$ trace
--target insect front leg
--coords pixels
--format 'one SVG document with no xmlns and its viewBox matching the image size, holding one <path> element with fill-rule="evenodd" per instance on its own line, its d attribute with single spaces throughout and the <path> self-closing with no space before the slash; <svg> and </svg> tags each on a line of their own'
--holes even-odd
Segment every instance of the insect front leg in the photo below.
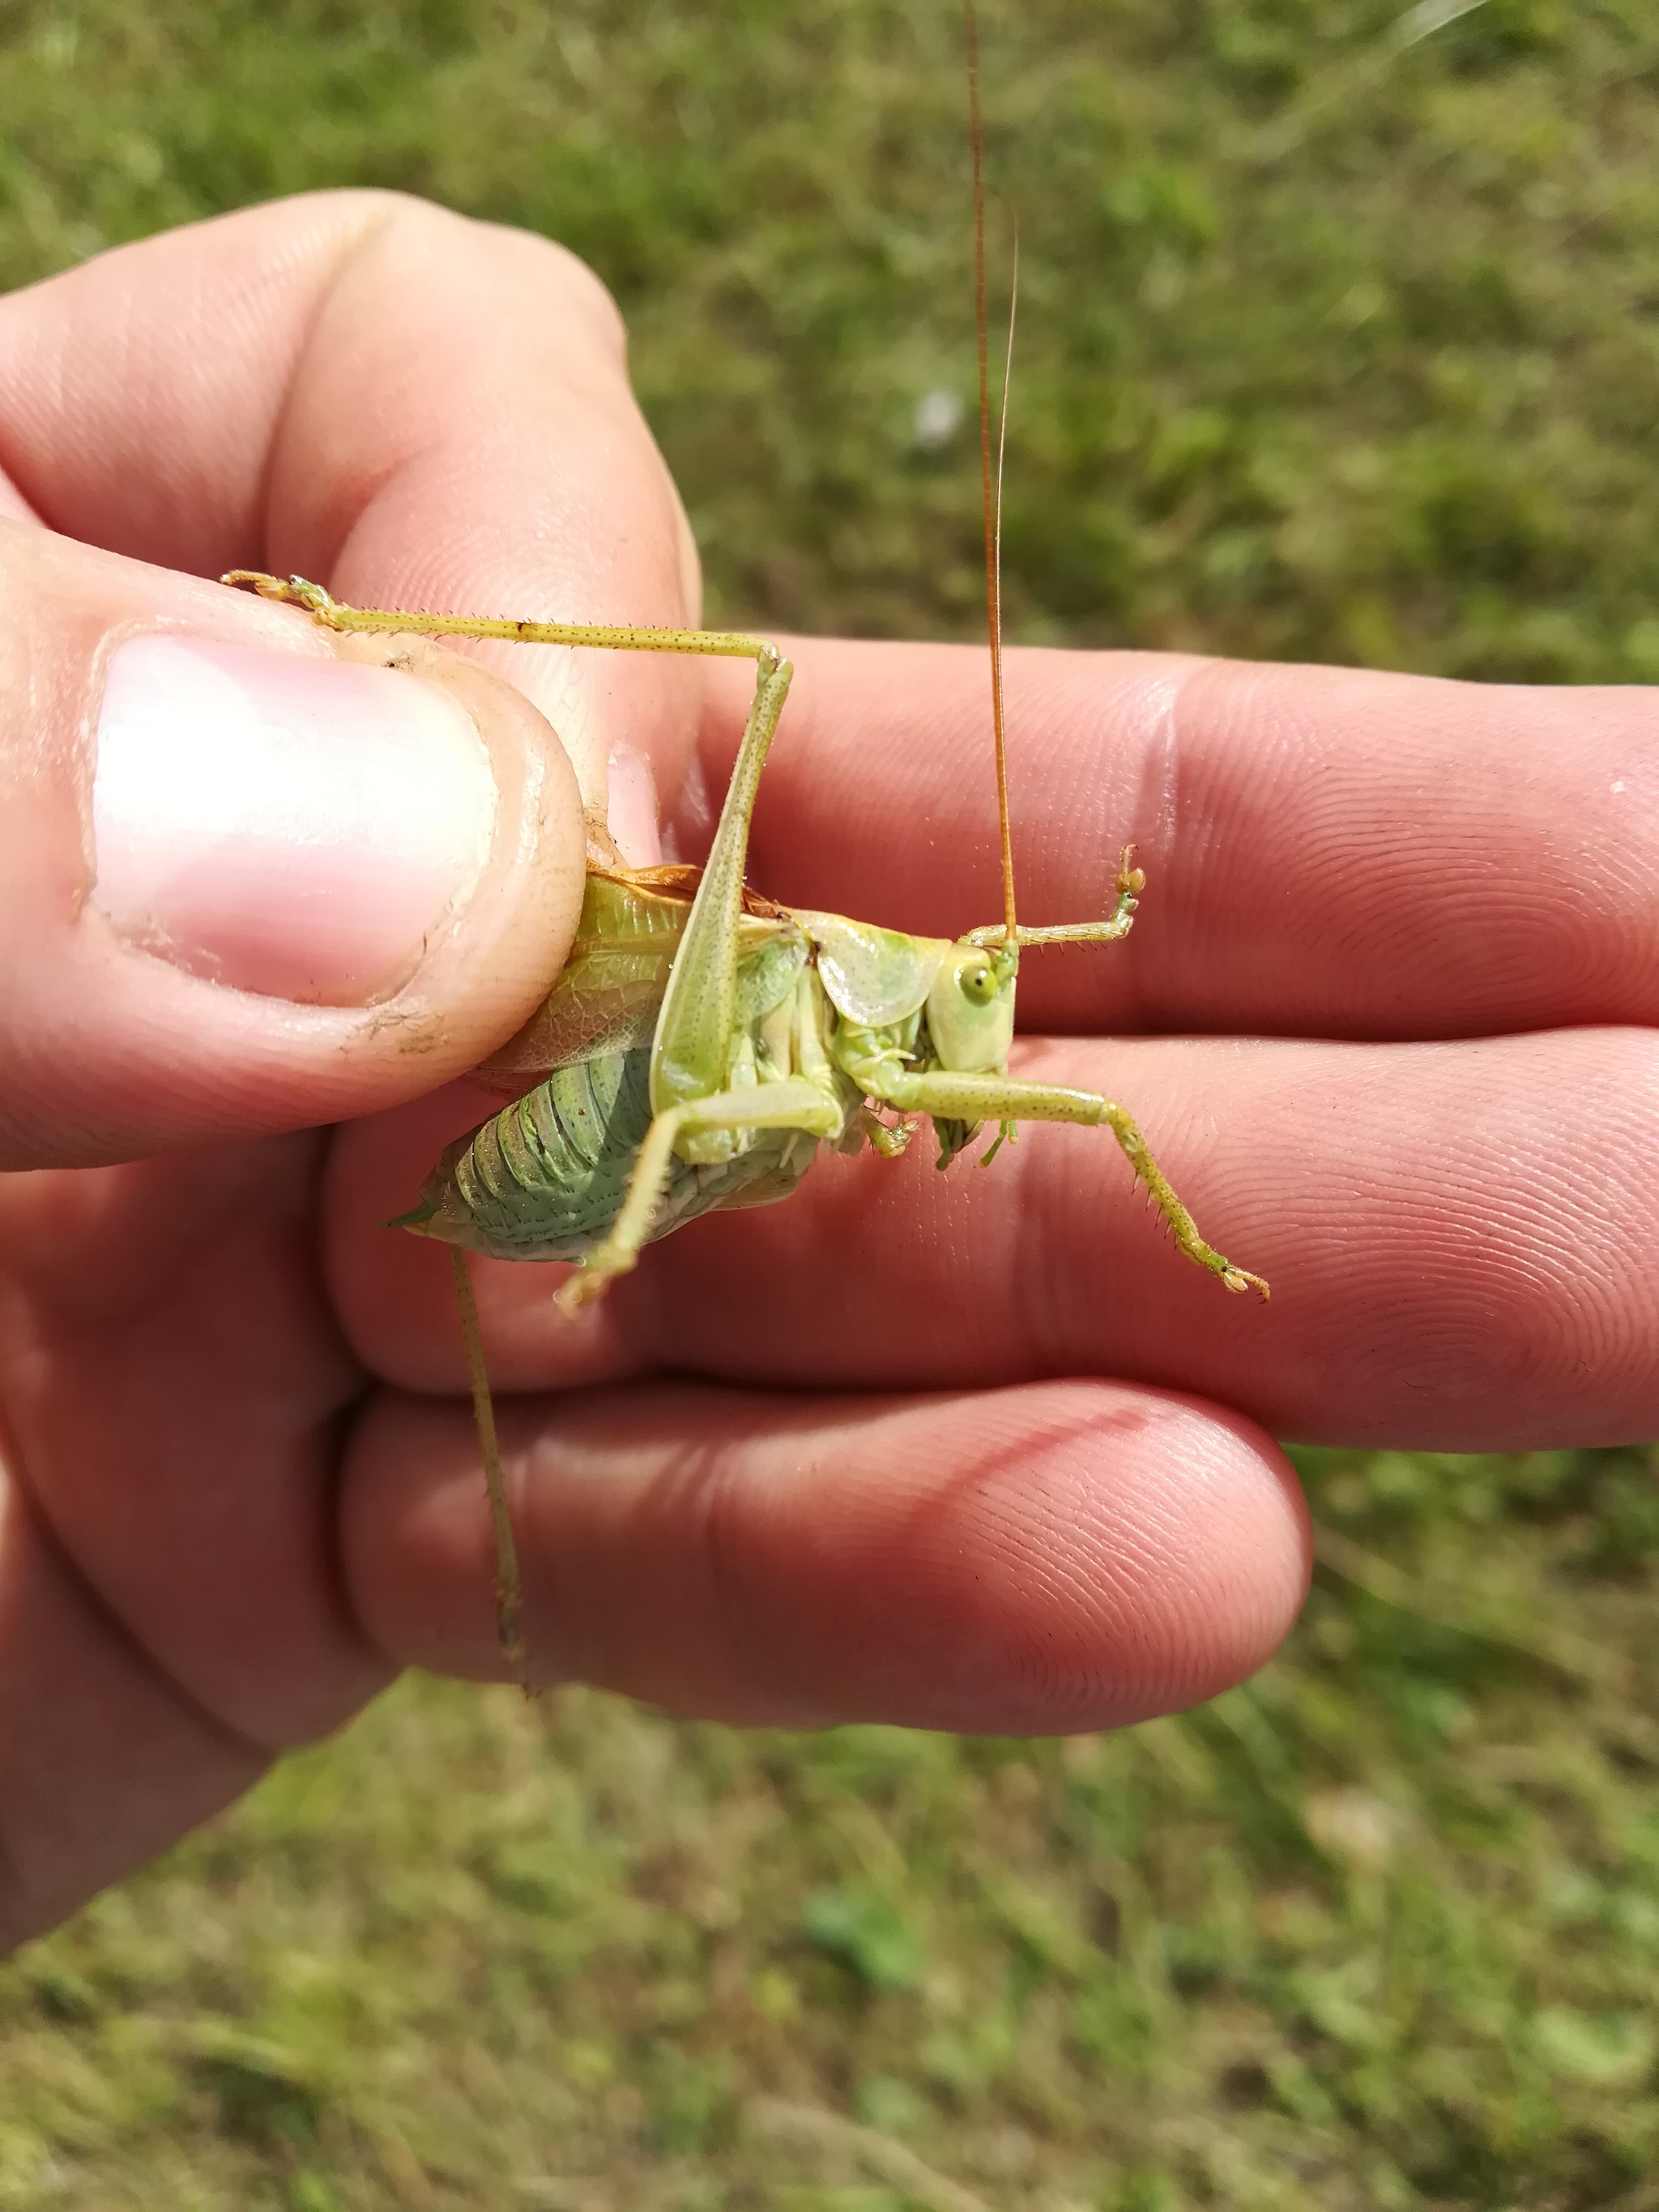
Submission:
<svg viewBox="0 0 1659 2212">
<path fill-rule="evenodd" d="M 939 1069 L 921 1073 L 882 1066 L 870 1072 L 883 1088 L 875 1095 L 905 1111 L 919 1111 L 945 1121 L 1017 1122 L 1027 1120 L 1109 1127 L 1134 1172 L 1167 1221 L 1180 1249 L 1194 1262 L 1218 1277 L 1228 1290 L 1242 1293 L 1253 1289 L 1265 1300 L 1270 1292 L 1264 1279 L 1234 1265 L 1202 1237 L 1193 1218 L 1157 1164 L 1133 1118 L 1124 1108 L 1100 1095 L 1065 1087 L 1023 1083 L 1001 1074 L 963 1074 Z"/>
<path fill-rule="evenodd" d="M 653 1217 L 666 1183 L 678 1143 L 713 1133 L 736 1135 L 746 1131 L 802 1131 L 818 1139 L 833 1139 L 840 1134 L 845 1117 L 842 1106 L 832 1092 L 810 1081 L 789 1080 L 723 1092 L 669 1108 L 654 1117 L 641 1146 L 624 1200 L 608 1237 L 582 1261 L 580 1272 L 568 1280 L 556 1295 L 560 1310 L 569 1316 L 601 1294 L 611 1278 L 632 1269 L 650 1236 Z"/>
<path fill-rule="evenodd" d="M 1133 846 L 1126 846 L 1121 853 L 1113 914 L 1106 919 L 1075 924 L 1037 927 L 1018 927 L 1015 932 L 1015 941 L 1021 949 L 1073 944 L 1101 945 L 1120 941 L 1129 933 L 1146 883 L 1145 872 L 1133 864 Z M 1000 948 L 1006 939 L 1006 925 L 993 925 L 971 931 L 963 941 L 987 950 Z"/>
</svg>

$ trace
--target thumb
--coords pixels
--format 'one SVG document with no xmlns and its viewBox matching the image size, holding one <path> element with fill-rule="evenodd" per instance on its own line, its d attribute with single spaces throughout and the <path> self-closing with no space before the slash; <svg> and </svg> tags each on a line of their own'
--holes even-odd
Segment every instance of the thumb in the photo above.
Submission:
<svg viewBox="0 0 1659 2212">
<path fill-rule="evenodd" d="M 336 641 L 295 611 L 88 548 L 27 525 L 0 523 L 0 1168 L 94 1164 L 198 1140 L 246 1136 L 356 1116 L 403 1102 L 473 1066 L 527 1017 L 566 955 L 585 877 L 582 807 L 573 772 L 550 726 L 511 686 L 459 658 L 382 640 Z"/>
</svg>

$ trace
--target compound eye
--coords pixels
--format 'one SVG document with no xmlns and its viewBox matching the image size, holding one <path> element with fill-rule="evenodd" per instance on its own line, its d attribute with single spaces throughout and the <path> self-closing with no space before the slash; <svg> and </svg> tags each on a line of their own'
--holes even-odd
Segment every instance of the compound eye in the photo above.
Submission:
<svg viewBox="0 0 1659 2212">
<path fill-rule="evenodd" d="M 928 1032 L 939 1067 L 962 1075 L 1005 1071 L 1015 1027 L 1012 963 L 975 946 L 959 945 L 939 969 L 927 1002 Z"/>
</svg>

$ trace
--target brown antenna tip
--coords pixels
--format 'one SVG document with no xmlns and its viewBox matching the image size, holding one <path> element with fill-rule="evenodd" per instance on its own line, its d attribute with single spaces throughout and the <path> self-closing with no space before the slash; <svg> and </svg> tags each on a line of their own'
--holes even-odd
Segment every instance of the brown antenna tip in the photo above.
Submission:
<svg viewBox="0 0 1659 2212">
<path fill-rule="evenodd" d="M 995 762 L 1006 945 L 1013 946 L 1017 927 L 1007 781 L 1003 688 L 1000 587 L 1000 538 L 1003 457 L 1006 447 L 1008 375 L 1006 367 L 1001 398 L 1000 424 L 994 466 L 991 430 L 988 328 L 982 109 L 978 20 L 973 0 L 963 0 L 964 41 L 968 70 L 975 254 L 975 297 L 988 631 L 990 653 Z M 1013 319 L 1011 305 L 1007 368 L 1012 364 Z"/>
</svg>

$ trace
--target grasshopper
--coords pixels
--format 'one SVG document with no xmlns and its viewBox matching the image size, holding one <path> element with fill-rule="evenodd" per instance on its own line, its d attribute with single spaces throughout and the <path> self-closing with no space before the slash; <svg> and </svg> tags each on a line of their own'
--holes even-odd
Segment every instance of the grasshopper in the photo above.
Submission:
<svg viewBox="0 0 1659 2212">
<path fill-rule="evenodd" d="M 1087 1091 L 1019 1080 L 1008 1073 L 1021 951 L 1054 945 L 1111 944 L 1128 934 L 1146 878 L 1125 848 L 1112 913 L 1105 919 L 1031 929 L 1008 917 L 951 941 L 916 937 L 838 915 L 784 907 L 747 890 L 744 873 L 751 815 L 793 670 L 769 642 L 735 633 L 655 630 L 356 609 L 305 581 L 234 571 L 226 579 L 300 607 L 334 630 L 400 631 L 641 650 L 753 655 L 757 686 L 706 866 L 636 870 L 591 864 L 571 955 L 531 1024 L 478 1072 L 483 1081 L 524 1094 L 444 1152 L 402 1226 L 451 1245 L 497 1543 L 501 1645 L 521 1665 L 517 1576 L 465 1250 L 499 1259 L 577 1262 L 555 1301 L 569 1316 L 635 1265 L 644 1244 L 708 1212 L 778 1201 L 793 1193 L 821 1145 L 898 1157 L 913 1127 L 881 1112 L 931 1117 L 945 1168 L 993 1121 L 1000 1126 L 983 1164 L 1023 1121 L 1108 1127 L 1185 1255 L 1234 1292 L 1269 1293 L 1264 1279 L 1231 1261 L 1204 1239 L 1123 1105 Z"/>
<path fill-rule="evenodd" d="M 495 1542 L 499 1637 L 514 1671 L 523 1674 L 520 1583 L 467 1254 L 577 1263 L 555 1301 L 569 1316 L 635 1266 L 643 1246 L 707 1212 L 781 1200 L 794 1190 L 821 1146 L 902 1155 L 919 1115 L 932 1120 L 944 1169 L 993 1121 L 999 1127 L 981 1165 L 1027 1121 L 1108 1127 L 1185 1255 L 1234 1292 L 1268 1295 L 1268 1285 L 1210 1246 L 1159 1168 L 1129 1111 L 1103 1095 L 1017 1079 L 1008 1073 L 1021 951 L 1054 945 L 1111 944 L 1128 934 L 1146 879 L 1125 848 L 1108 917 L 1033 929 L 1015 916 L 1003 708 L 999 547 L 1002 437 L 993 468 L 986 341 L 984 228 L 976 41 L 970 6 L 968 22 L 988 605 L 1005 916 L 954 941 L 916 937 L 838 915 L 788 908 L 755 894 L 744 883 L 749 831 L 763 772 L 789 691 L 792 666 L 767 640 L 741 633 L 522 620 L 356 608 L 305 580 L 233 570 L 222 580 L 301 609 L 327 629 L 753 659 L 757 688 L 706 865 L 633 870 L 591 854 L 583 907 L 570 956 L 530 1024 L 477 1073 L 513 1102 L 444 1152 L 402 1226 L 450 1246 Z"/>
</svg>

